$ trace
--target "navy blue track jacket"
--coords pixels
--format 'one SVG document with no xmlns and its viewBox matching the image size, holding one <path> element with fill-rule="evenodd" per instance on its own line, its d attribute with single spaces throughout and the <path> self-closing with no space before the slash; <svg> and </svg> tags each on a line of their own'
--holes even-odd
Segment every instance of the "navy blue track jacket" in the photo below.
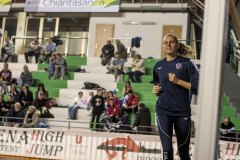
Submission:
<svg viewBox="0 0 240 160">
<path fill-rule="evenodd" d="M 199 74 L 197 66 L 188 58 L 180 57 L 182 56 L 178 56 L 172 61 L 166 61 L 166 58 L 157 62 L 154 67 L 153 72 L 153 80 L 155 85 L 158 84 L 162 89 L 158 96 L 158 100 L 156 104 L 156 110 L 158 113 L 165 114 L 171 116 L 191 116 L 190 99 L 189 97 L 190 91 L 194 94 L 197 94 L 198 90 L 198 84 Z M 180 86 L 169 81 L 168 73 L 174 73 L 178 79 L 191 83 L 191 90 L 186 89 Z"/>
</svg>

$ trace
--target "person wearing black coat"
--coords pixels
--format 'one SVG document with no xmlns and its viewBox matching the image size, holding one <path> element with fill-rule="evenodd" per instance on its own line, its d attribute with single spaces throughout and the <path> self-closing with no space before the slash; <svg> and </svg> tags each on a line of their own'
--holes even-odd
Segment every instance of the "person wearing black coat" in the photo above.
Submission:
<svg viewBox="0 0 240 160">
<path fill-rule="evenodd" d="M 6 117 L 11 117 L 18 118 L 20 119 L 15 119 L 7 118 L 7 122 L 6 122 L 5 126 L 12 127 L 20 127 L 23 123 L 23 119 L 25 116 L 25 114 L 20 103 L 15 103 L 13 108 L 8 110 Z"/>
<path fill-rule="evenodd" d="M 114 57 L 114 51 L 115 51 L 114 47 L 111 42 L 112 41 L 108 40 L 106 45 L 104 45 L 102 49 L 102 53 L 100 57 L 102 61 L 101 64 L 105 66 L 106 64 L 110 64 L 111 58 Z"/>
<path fill-rule="evenodd" d="M 27 109 L 31 104 L 32 106 L 33 100 L 33 93 L 29 90 L 29 86 L 26 84 L 24 84 L 22 88 L 20 99 L 20 101 L 24 109 Z"/>
<path fill-rule="evenodd" d="M 137 127 L 137 131 L 141 134 L 149 134 L 150 131 L 151 133 L 151 117 L 150 112 L 148 108 L 146 108 L 144 103 L 139 103 L 138 108 L 138 112 L 136 113 L 136 117 L 135 121 L 132 126 L 132 128 Z"/>
<path fill-rule="evenodd" d="M 105 108 L 105 103 L 104 99 L 102 95 L 103 95 L 103 91 L 101 88 L 97 90 L 97 94 L 92 98 L 91 103 L 93 107 L 92 112 L 91 127 L 92 130 L 93 126 L 94 123 L 96 118 L 96 130 L 99 130 L 99 125 L 100 127 L 99 123 L 100 117 L 103 112 Z"/>
</svg>

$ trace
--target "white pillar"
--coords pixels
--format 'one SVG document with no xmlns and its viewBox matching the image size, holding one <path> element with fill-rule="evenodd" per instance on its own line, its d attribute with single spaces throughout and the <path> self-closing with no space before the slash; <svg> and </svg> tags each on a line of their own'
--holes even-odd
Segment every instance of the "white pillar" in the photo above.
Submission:
<svg viewBox="0 0 240 160">
<path fill-rule="evenodd" d="M 88 39 L 84 39 L 87 37 L 88 34 L 85 30 L 85 33 L 84 31 L 82 35 L 83 39 L 81 39 L 82 43 L 81 44 L 81 53 L 79 54 L 85 55 L 86 55 L 87 50 L 86 52 L 87 47 L 87 43 Z"/>
<path fill-rule="evenodd" d="M 2 31 L 2 36 L 0 42 L 0 47 L 1 49 L 4 41 L 5 33 L 6 17 L 3 17 L 2 22 L 2 29 L 1 27 Z"/>
<path fill-rule="evenodd" d="M 17 27 L 16 34 L 17 38 L 19 36 L 25 36 L 26 19 L 26 12 L 19 12 L 18 14 L 18 18 Z M 23 53 L 24 44 L 24 40 L 22 39 L 16 39 L 15 42 L 15 53 L 18 54 L 23 54 L 22 51 Z"/>
<path fill-rule="evenodd" d="M 225 55 L 227 25 L 226 24 L 228 5 L 228 1 L 224 0 L 205 0 L 205 10 L 203 32 L 201 60 L 201 68 L 200 77 L 199 94 L 198 105 L 197 120 L 198 124 L 197 129 L 196 143 L 195 154 L 195 160 L 217 160 L 218 137 L 219 119 L 219 114 L 221 93 L 222 85 L 221 87 L 222 78 L 223 56 L 224 53 Z"/>
<path fill-rule="evenodd" d="M 40 41 L 42 44 L 43 45 L 44 45 L 42 39 L 43 37 L 44 39 L 43 34 L 43 30 L 44 22 L 44 18 L 42 17 L 40 18 L 39 31 L 39 35 L 38 35 L 40 39 Z"/>
<path fill-rule="evenodd" d="M 60 18 L 58 17 L 56 18 L 55 31 L 55 36 L 58 35 L 59 30 L 59 26 Z"/>
</svg>

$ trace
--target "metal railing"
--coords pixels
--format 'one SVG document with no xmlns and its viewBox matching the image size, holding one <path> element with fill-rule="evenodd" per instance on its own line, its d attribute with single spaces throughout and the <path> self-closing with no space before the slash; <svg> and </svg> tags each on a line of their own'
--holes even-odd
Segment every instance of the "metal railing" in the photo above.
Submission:
<svg viewBox="0 0 240 160">
<path fill-rule="evenodd" d="M 231 54 L 230 63 L 232 67 L 239 77 L 240 77 L 240 41 L 238 41 L 235 34 L 233 30 L 231 30 L 230 33 L 230 40 L 232 45 L 231 48 L 232 46 L 231 50 L 234 52 Z"/>
<path fill-rule="evenodd" d="M 120 126 L 124 128 L 127 127 L 127 128 L 131 128 L 131 126 L 130 125 L 126 125 L 114 123 L 93 123 L 93 125 L 98 127 L 99 128 L 95 127 L 92 130 L 90 127 L 91 122 L 84 122 L 77 120 L 63 120 L 48 118 L 39 118 L 39 120 L 37 124 L 36 123 L 36 128 L 60 128 L 70 130 L 74 129 L 81 130 L 85 130 L 103 132 L 109 132 L 124 133 L 137 134 L 141 134 L 158 135 L 158 133 L 155 125 L 151 126 L 138 126 L 133 129 L 129 130 L 121 129 Z M 23 124 L 23 122 L 24 118 L 12 117 L 0 116 L 0 119 L 2 119 L 2 121 L 0 121 L 0 126 L 12 127 L 14 127 L 8 124 L 12 123 L 16 123 L 14 122 L 10 122 L 13 120 L 22 120 L 22 123 L 18 123 L 20 128 Z M 138 132 L 137 127 L 144 128 L 149 128 L 151 129 L 150 133 L 149 131 L 139 131 Z"/>
<path fill-rule="evenodd" d="M 192 14 L 196 17 L 203 23 L 204 13 L 204 3 L 199 0 L 192 0 L 191 2 Z"/>
<path fill-rule="evenodd" d="M 85 125 L 90 126 L 91 122 L 84 122 L 77 120 L 63 120 L 47 118 L 40 118 L 36 126 L 36 128 L 50 128 L 54 129 L 54 128 L 70 130 L 81 130 L 88 131 L 107 132 L 121 133 L 136 134 L 140 134 L 155 135 L 159 135 L 157 128 L 158 127 L 154 125 L 152 126 L 138 126 L 134 128 L 136 129 L 129 130 L 119 129 L 119 124 L 115 123 L 109 123 L 111 124 L 103 123 L 94 123 L 94 125 L 98 125 L 101 127 L 93 129 L 89 127 L 84 127 L 80 125 Z M 240 142 L 240 131 L 234 131 L 236 132 L 231 132 L 232 136 L 220 136 L 220 140 L 235 142 Z M 8 117 L 4 116 L 0 116 L 0 119 L 2 119 L 2 121 L 0 121 L 0 126 L 10 127 L 12 127 L 7 124 L 12 123 L 8 121 L 10 120 L 24 120 L 24 118 Z M 138 127 L 147 128 L 151 128 L 151 132 L 147 131 L 138 131 L 136 128 Z M 129 125 L 120 125 L 123 127 L 132 127 Z M 191 137 L 194 138 L 195 136 L 193 131 L 193 135 L 191 132 Z M 108 125 L 109 128 L 107 128 L 103 125 Z M 20 128 L 23 123 L 18 123 L 20 124 Z M 175 134 L 172 135 L 175 136 Z"/>
<path fill-rule="evenodd" d="M 83 48 L 81 48 L 81 52 L 78 52 L 76 49 L 76 55 L 86 55 L 86 51 L 85 50 L 83 54 L 84 47 L 85 48 L 86 48 L 88 41 L 88 37 L 79 37 L 65 36 L 61 36 L 60 38 L 63 42 L 63 48 L 60 49 L 60 53 L 63 53 L 66 57 L 69 53 L 69 47 L 70 49 L 69 44 L 70 46 L 69 40 L 75 39 L 76 40 L 85 40 Z M 15 51 L 21 54 L 25 53 L 25 52 L 28 47 L 29 43 L 26 42 L 26 40 L 34 40 L 35 36 L 13 36 L 12 35 L 11 40 L 16 42 L 16 40 L 23 40 L 22 46 L 19 51 Z M 42 43 L 44 41 L 42 40 L 46 40 L 50 37 L 43 37 L 39 39 Z M 44 46 L 44 44 L 41 45 Z M 58 51 L 58 46 L 57 49 Z"/>
</svg>

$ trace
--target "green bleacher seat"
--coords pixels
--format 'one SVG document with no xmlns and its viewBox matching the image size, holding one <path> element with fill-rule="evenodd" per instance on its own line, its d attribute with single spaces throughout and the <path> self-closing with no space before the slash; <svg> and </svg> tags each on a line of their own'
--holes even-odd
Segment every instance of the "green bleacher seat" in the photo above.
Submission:
<svg viewBox="0 0 240 160">
<path fill-rule="evenodd" d="M 157 125 L 156 118 L 156 114 L 157 113 L 151 112 L 151 124 L 152 126 Z"/>
<path fill-rule="evenodd" d="M 46 87 L 47 90 L 49 95 L 49 98 L 52 98 L 59 97 L 59 88 L 49 88 L 51 87 L 48 88 Z M 35 99 L 35 94 L 37 90 L 37 87 L 30 87 L 31 92 L 32 91 L 34 99 Z"/>
<path fill-rule="evenodd" d="M 40 71 L 36 71 L 32 72 L 32 75 L 34 79 L 41 79 L 42 80 L 43 79 L 48 80 L 48 72 Z M 67 72 L 65 75 L 64 79 L 70 80 L 74 79 L 74 72 Z"/>
<path fill-rule="evenodd" d="M 236 115 L 236 108 L 231 106 L 222 106 L 221 111 L 221 115 L 224 116 L 235 117 Z"/>
<path fill-rule="evenodd" d="M 235 118 L 237 117 L 233 118 L 230 118 L 231 122 L 235 125 L 235 129 L 236 131 L 240 131 L 240 118 Z"/>
<path fill-rule="evenodd" d="M 230 104 L 229 96 L 222 96 L 222 105 L 226 106 Z"/>
<path fill-rule="evenodd" d="M 87 63 L 87 59 L 86 57 L 74 56 L 67 56 L 66 58 L 68 63 L 69 71 L 74 71 L 76 68 L 80 68 L 81 65 L 86 65 Z M 38 64 L 38 70 L 43 70 L 49 66 L 49 64 Z"/>
<path fill-rule="evenodd" d="M 140 78 L 141 83 L 148 83 L 151 84 L 149 83 L 153 80 L 153 76 L 151 75 L 142 75 Z M 128 81 L 129 79 L 128 75 L 126 73 L 123 77 L 122 82 Z"/>
<path fill-rule="evenodd" d="M 157 61 L 159 61 L 159 59 L 144 59 L 144 63 L 145 67 L 148 67 L 153 68 Z"/>
<path fill-rule="evenodd" d="M 148 92 L 152 92 L 153 84 L 149 83 L 132 83 L 132 84 L 134 91 L 138 91 L 139 92 L 143 91 Z M 119 83 L 118 82 L 117 87 L 120 93 L 121 91 L 122 93 L 123 86 L 124 88 L 125 83 L 123 82 L 124 83 Z"/>
</svg>

